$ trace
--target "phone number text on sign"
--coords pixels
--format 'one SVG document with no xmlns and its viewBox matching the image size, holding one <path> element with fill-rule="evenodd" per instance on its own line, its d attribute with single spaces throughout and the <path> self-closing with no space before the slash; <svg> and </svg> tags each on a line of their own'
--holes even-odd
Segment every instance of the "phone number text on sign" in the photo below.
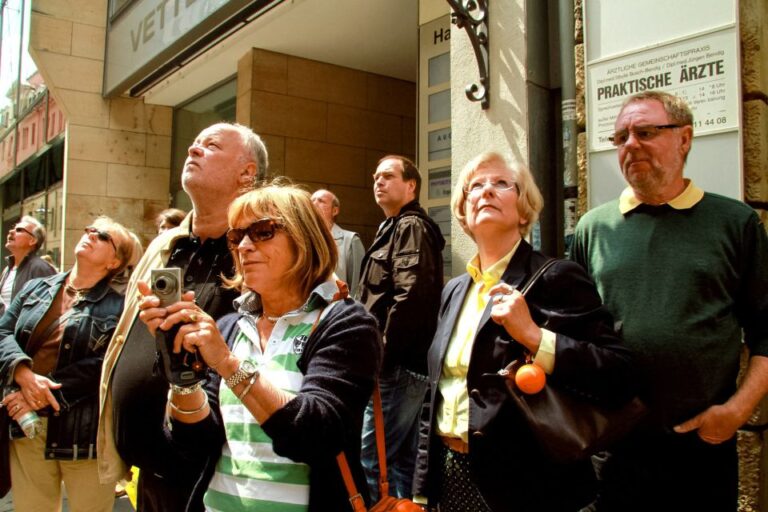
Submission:
<svg viewBox="0 0 768 512">
<path fill-rule="evenodd" d="M 598 151 L 613 148 L 607 138 L 614 132 L 614 124 L 622 104 L 628 96 L 648 90 L 663 90 L 684 98 L 693 111 L 695 135 L 738 129 L 738 109 L 739 93 L 737 82 L 739 72 L 737 54 L 733 36 L 733 27 L 722 30 L 588 65 L 587 75 L 588 115 L 588 130 L 590 151 Z"/>
</svg>

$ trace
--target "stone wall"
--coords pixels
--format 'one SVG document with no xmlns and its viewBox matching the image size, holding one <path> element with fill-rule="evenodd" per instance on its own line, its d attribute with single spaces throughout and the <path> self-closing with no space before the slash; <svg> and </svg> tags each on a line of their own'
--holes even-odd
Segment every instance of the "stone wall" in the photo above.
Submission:
<svg viewBox="0 0 768 512">
<path fill-rule="evenodd" d="M 65 269 L 74 263 L 73 249 L 84 227 L 98 215 L 107 214 L 136 232 L 146 242 L 155 234 L 154 217 L 168 205 L 168 189 L 171 147 L 171 108 L 143 104 L 143 99 L 121 98 L 109 100 L 102 97 L 102 88 L 107 2 L 87 0 L 32 0 L 30 52 L 51 93 L 65 113 L 67 120 L 64 172 L 63 252 Z"/>
<path fill-rule="evenodd" d="M 342 208 L 337 222 L 344 228 L 360 233 L 366 246 L 370 245 L 383 215 L 373 197 L 372 175 L 380 158 L 390 153 L 403 154 L 411 158 L 415 155 L 416 133 L 416 88 L 414 83 L 320 62 L 254 48 L 238 62 L 237 109 L 237 122 L 250 126 L 265 140 L 270 156 L 270 175 L 285 175 L 296 181 L 307 185 L 309 189 L 328 188 L 339 197 Z"/>
<path fill-rule="evenodd" d="M 763 0 L 740 0 L 740 20 L 743 102 L 744 185 L 745 195 L 744 200 L 756 209 L 768 230 L 768 28 L 768 4 Z M 768 447 L 764 436 L 758 433 L 741 431 L 738 436 L 740 460 L 740 496 L 739 511 L 744 512 L 768 511 Z M 761 424 L 768 422 L 768 399 L 764 399 L 761 406 L 752 417 L 752 423 Z"/>
<path fill-rule="evenodd" d="M 768 21 L 768 4 L 762 0 L 740 0 L 740 28 L 741 36 L 743 103 L 745 188 L 745 200 L 756 208 L 764 220 L 768 220 L 768 30 L 765 26 Z"/>
</svg>

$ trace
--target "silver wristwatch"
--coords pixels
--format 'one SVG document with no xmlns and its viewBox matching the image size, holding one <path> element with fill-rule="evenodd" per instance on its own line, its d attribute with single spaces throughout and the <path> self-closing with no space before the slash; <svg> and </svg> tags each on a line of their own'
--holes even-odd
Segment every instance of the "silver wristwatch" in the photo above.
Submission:
<svg viewBox="0 0 768 512">
<path fill-rule="evenodd" d="M 241 362 L 238 368 L 225 382 L 227 386 L 231 389 L 237 386 L 237 385 L 259 373 L 257 366 L 251 361 L 246 359 Z"/>
</svg>

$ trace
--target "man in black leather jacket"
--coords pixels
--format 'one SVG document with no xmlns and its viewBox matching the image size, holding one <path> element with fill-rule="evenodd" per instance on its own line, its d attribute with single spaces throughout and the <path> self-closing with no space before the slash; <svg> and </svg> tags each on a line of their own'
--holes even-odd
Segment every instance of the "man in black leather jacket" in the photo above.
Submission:
<svg viewBox="0 0 768 512">
<path fill-rule="evenodd" d="M 375 240 L 365 255 L 357 297 L 377 319 L 385 344 L 384 358 L 379 380 L 385 424 L 388 472 L 392 494 L 399 497 L 410 497 L 418 433 L 418 420 L 427 385 L 427 352 L 434 335 L 443 281 L 442 251 L 445 241 L 437 225 L 418 204 L 421 179 L 418 168 L 405 157 L 393 155 L 380 159 L 374 177 L 374 198 L 388 218 L 380 226 Z M 363 428 L 362 460 L 373 501 L 378 499 L 378 468 L 372 410 L 369 403 Z"/>
</svg>

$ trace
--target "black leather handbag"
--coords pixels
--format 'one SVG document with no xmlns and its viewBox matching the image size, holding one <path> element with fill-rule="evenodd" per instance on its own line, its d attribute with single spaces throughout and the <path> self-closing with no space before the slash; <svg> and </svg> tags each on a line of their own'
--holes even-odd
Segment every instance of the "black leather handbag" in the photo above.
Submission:
<svg viewBox="0 0 768 512">
<path fill-rule="evenodd" d="M 569 463 L 585 459 L 594 454 L 605 449 L 634 429 L 647 414 L 647 406 L 637 397 L 620 406 L 611 407 L 595 403 L 571 390 L 564 389 L 547 383 L 542 391 L 534 394 L 526 394 L 520 391 L 513 380 L 517 367 L 525 362 L 517 360 L 498 373 L 506 377 L 505 383 L 513 402 L 522 414 L 544 452 L 554 461 L 561 463 Z M 525 295 L 535 283 L 556 260 L 551 259 L 538 269 L 521 290 L 521 294 Z"/>
</svg>

